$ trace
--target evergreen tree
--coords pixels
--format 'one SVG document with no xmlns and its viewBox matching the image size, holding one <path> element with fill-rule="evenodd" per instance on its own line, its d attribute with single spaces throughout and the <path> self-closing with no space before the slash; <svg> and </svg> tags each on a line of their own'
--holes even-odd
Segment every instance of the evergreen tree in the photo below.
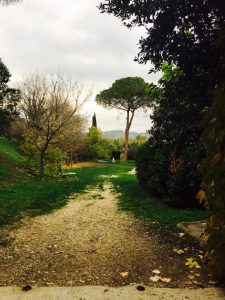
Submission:
<svg viewBox="0 0 225 300">
<path fill-rule="evenodd" d="M 95 112 L 92 118 L 92 127 L 98 128 L 97 127 L 97 123 L 96 114 Z"/>
<path fill-rule="evenodd" d="M 122 78 L 114 82 L 111 87 L 106 90 L 101 91 L 96 97 L 97 103 L 104 106 L 104 107 L 112 109 L 113 108 L 124 111 L 126 114 L 125 140 L 124 159 L 125 163 L 127 161 L 128 153 L 129 136 L 129 132 L 131 127 L 135 112 L 140 109 L 145 107 L 150 106 L 152 100 L 149 95 L 148 90 L 149 85 L 140 77 L 128 77 L 126 78 Z"/>
</svg>

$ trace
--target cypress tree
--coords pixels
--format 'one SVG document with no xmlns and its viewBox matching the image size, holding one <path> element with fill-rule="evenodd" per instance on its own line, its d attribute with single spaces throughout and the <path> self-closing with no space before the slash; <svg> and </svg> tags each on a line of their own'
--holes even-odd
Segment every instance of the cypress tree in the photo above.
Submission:
<svg viewBox="0 0 225 300">
<path fill-rule="evenodd" d="M 92 118 L 92 127 L 98 128 L 97 127 L 97 122 L 96 115 L 95 112 Z"/>
</svg>

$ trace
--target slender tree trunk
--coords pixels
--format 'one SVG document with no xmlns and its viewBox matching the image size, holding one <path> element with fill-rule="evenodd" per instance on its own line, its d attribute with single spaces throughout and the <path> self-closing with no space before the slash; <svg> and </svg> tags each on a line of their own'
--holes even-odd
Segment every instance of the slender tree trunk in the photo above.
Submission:
<svg viewBox="0 0 225 300">
<path fill-rule="evenodd" d="M 77 152 L 74 153 L 75 157 L 75 164 L 79 163 L 78 162 L 78 156 Z"/>
<path fill-rule="evenodd" d="M 129 136 L 129 131 L 130 127 L 129 129 L 130 125 L 129 127 L 130 122 L 129 117 L 129 111 L 127 111 L 126 123 L 125 134 L 125 142 L 124 157 L 124 162 L 126 162 L 128 157 L 128 152 Z"/>
<path fill-rule="evenodd" d="M 71 170 L 73 166 L 73 152 L 71 147 L 70 154 L 70 160 Z"/>
<path fill-rule="evenodd" d="M 128 110 L 127 113 L 126 122 L 125 137 L 125 141 L 124 158 L 124 162 L 126 162 L 128 158 L 128 154 L 129 140 L 129 133 L 130 129 L 133 119 L 134 115 L 134 111 L 131 111 L 131 118 L 130 115 L 130 110 Z"/>
<path fill-rule="evenodd" d="M 44 171 L 45 163 L 45 153 L 43 152 L 41 152 L 40 159 L 40 179 L 43 180 L 45 175 Z"/>
</svg>

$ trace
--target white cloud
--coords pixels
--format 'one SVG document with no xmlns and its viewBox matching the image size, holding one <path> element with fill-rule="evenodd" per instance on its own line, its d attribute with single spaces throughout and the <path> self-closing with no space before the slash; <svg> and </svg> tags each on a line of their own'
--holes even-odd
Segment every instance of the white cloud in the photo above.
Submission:
<svg viewBox="0 0 225 300">
<path fill-rule="evenodd" d="M 73 74 L 81 78 L 83 82 L 88 85 L 93 85 L 95 94 L 101 90 L 109 87 L 116 79 L 128 76 L 138 76 L 142 77 L 147 81 L 156 81 L 158 76 L 153 74 L 149 75 L 148 72 L 150 65 L 140 65 L 132 61 L 138 52 L 138 41 L 144 32 L 140 28 L 136 28 L 131 31 L 124 27 L 119 20 L 112 16 L 101 14 L 97 8 L 100 0 L 84 0 L 80 1 L 68 0 L 24 0 L 21 4 L 5 7 L 0 7 L 0 18 L 1 22 L 0 31 L 0 56 L 9 68 L 13 76 L 14 81 L 21 79 L 25 75 L 38 71 L 43 72 L 57 68 L 61 68 L 66 73 Z M 121 116 L 118 120 L 118 113 L 115 111 L 108 111 L 96 105 L 93 98 L 85 108 L 86 113 L 92 114 L 95 110 L 98 116 L 98 123 L 103 130 L 112 129 L 124 129 L 124 118 Z M 134 119 L 133 130 L 139 131 L 144 131 L 150 127 L 150 120 L 141 114 L 141 117 Z"/>
</svg>

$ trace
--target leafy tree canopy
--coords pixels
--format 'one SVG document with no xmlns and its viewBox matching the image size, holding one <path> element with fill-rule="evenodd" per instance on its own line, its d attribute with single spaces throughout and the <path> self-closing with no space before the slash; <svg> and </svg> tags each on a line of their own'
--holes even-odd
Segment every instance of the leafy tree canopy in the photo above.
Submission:
<svg viewBox="0 0 225 300">
<path fill-rule="evenodd" d="M 148 85 L 142 78 L 138 77 L 128 77 L 117 80 L 113 83 L 112 87 L 106 90 L 104 90 L 99 94 L 97 95 L 96 99 L 97 103 L 109 108 L 114 108 L 127 111 L 134 111 L 144 106 L 149 105 L 149 95 L 147 92 Z"/>
<path fill-rule="evenodd" d="M 201 176 L 198 171 L 197 167 L 204 153 L 200 140 L 201 131 L 198 124 L 201 118 L 201 112 L 204 107 L 204 102 L 195 97 L 195 90 L 190 89 L 190 84 L 183 75 L 183 72 L 178 68 L 165 62 L 162 69 L 163 73 L 158 86 L 152 84 L 149 88 L 149 91 L 154 97 L 153 113 L 151 117 L 152 121 L 152 127 L 149 132 L 150 136 L 148 143 L 144 147 L 140 147 L 137 156 L 137 173 L 140 183 L 148 187 L 150 191 L 172 206 L 189 207 L 198 205 L 196 198 L 196 193 L 198 192 L 201 181 Z"/>
<path fill-rule="evenodd" d="M 149 86 L 142 78 L 138 77 L 126 77 L 128 78 L 123 78 L 115 81 L 112 86 L 108 89 L 103 91 L 96 96 L 97 103 L 102 105 L 108 108 L 113 108 L 125 111 L 126 113 L 125 141 L 124 158 L 126 162 L 128 155 L 129 132 L 133 119 L 136 110 L 149 106 L 150 106 L 152 99 L 149 92 Z"/>
<path fill-rule="evenodd" d="M 90 158 L 95 159 L 106 159 L 110 158 L 112 151 L 115 150 L 115 145 L 109 140 L 103 138 L 101 130 L 96 128 L 97 127 L 91 126 L 93 127 L 89 128 L 89 131 L 86 138 L 86 146 L 89 152 L 89 154 Z"/>
<path fill-rule="evenodd" d="M 218 56 L 214 49 L 214 42 L 217 36 L 217 30 L 224 26 L 225 16 L 225 2 L 220 0 L 188 0 L 184 1 L 180 0 L 166 0 L 162 1 L 158 0 L 148 0 L 144 1 L 138 0 L 104 0 L 99 7 L 102 12 L 112 14 L 124 21 L 125 25 L 129 27 L 136 26 L 144 26 L 148 35 L 140 40 L 140 52 L 137 59 L 139 62 L 144 63 L 151 60 L 158 70 L 161 66 L 164 60 L 178 65 L 187 72 L 192 70 L 193 66 L 197 66 L 195 71 L 201 72 L 201 68 L 206 69 L 213 68 L 214 61 Z"/>
<path fill-rule="evenodd" d="M 8 69 L 2 61 L 0 58 L 0 135 L 7 135 L 10 127 L 10 123 L 14 118 L 14 117 L 18 116 L 17 107 L 18 104 L 20 100 L 20 91 L 16 89 L 10 88 L 8 85 L 11 75 Z"/>
</svg>

